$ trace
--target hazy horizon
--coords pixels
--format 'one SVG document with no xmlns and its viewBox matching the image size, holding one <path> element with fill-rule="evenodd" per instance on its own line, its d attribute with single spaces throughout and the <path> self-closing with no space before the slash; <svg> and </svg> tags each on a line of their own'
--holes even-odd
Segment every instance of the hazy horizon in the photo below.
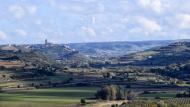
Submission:
<svg viewBox="0 0 190 107">
<path fill-rule="evenodd" d="M 0 26 L 0 44 L 32 44 L 43 43 L 46 38 L 53 43 L 78 43 L 101 42 L 124 41 L 141 41 L 164 40 L 169 40 L 190 39 L 190 1 L 184 0 L 116 0 L 50 0 L 34 0 L 30 1 L 26 0 L 7 0 L 5 1 L 1 1 L 0 8 Z"/>
<path fill-rule="evenodd" d="M 163 40 L 134 40 L 124 41 L 126 40 L 122 41 L 101 41 L 87 42 L 62 42 L 58 43 L 54 42 L 48 40 L 48 43 L 55 44 L 86 44 L 90 43 L 88 44 L 93 43 L 107 43 L 118 42 L 122 42 L 120 43 L 125 42 L 133 42 L 131 43 L 136 42 L 150 42 L 148 41 L 152 42 L 167 41 L 189 41 L 190 39 L 172 39 L 168 40 L 170 39 L 167 39 Z M 42 41 L 35 43 L 16 43 L 12 42 L 14 43 L 9 42 L 0 44 L 1 45 L 28 45 L 32 44 L 30 45 L 35 44 L 33 45 L 38 44 L 45 44 L 45 40 L 43 41 Z"/>
</svg>

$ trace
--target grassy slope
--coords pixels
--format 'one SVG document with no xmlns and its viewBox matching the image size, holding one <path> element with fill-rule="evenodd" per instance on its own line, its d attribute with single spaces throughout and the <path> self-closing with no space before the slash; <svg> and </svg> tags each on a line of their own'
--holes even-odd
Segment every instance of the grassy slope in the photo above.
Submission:
<svg viewBox="0 0 190 107">
<path fill-rule="evenodd" d="M 98 88 L 94 87 L 89 88 L 87 87 L 68 87 L 64 88 L 59 88 L 45 89 L 41 89 L 33 90 L 23 91 L 8 93 L 1 93 L 0 96 L 0 107 L 38 107 L 38 106 L 43 107 L 43 106 L 50 107 L 59 106 L 69 104 L 79 104 L 81 98 L 90 98 L 94 97 L 94 94 Z"/>
</svg>

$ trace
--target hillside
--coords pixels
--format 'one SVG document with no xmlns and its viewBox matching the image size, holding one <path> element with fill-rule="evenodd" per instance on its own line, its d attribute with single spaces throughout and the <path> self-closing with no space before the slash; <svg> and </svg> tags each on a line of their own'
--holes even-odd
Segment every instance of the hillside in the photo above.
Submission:
<svg viewBox="0 0 190 107">
<path fill-rule="evenodd" d="M 39 52 L 33 51 L 32 50 L 27 52 L 23 51 L 18 48 L 16 47 L 18 46 L 1 46 L 0 49 L 0 61 L 3 62 L 9 62 L 11 63 L 15 62 L 13 63 L 19 62 L 23 63 L 23 66 L 30 65 L 35 66 L 40 65 L 38 66 L 43 65 L 51 65 L 54 63 L 50 61 L 54 61 L 50 59 L 52 58 L 49 58 L 45 55 Z"/>
<path fill-rule="evenodd" d="M 137 52 L 146 50 L 154 47 L 161 46 L 165 46 L 175 41 L 137 41 L 135 42 L 105 42 L 89 43 L 78 43 L 68 44 L 71 48 L 75 49 L 86 55 L 91 56 L 117 56 L 124 55 Z"/>
<path fill-rule="evenodd" d="M 131 64 L 139 65 L 158 66 L 166 66 L 172 64 L 176 64 L 187 63 L 190 59 L 190 42 L 177 42 L 172 44 L 171 44 L 167 46 L 155 48 L 145 51 L 141 52 L 121 58 L 121 59 L 125 60 L 125 58 L 127 58 L 131 57 L 132 59 L 139 58 L 139 59 Z"/>
<path fill-rule="evenodd" d="M 38 70 L 42 68 L 52 67 L 56 67 L 56 62 L 55 60 L 40 52 L 34 50 L 30 50 L 24 51 L 18 46 L 12 45 L 11 46 L 5 45 L 0 47 L 0 62 L 1 68 L 6 69 L 13 71 L 18 69 L 22 70 L 24 69 L 31 70 L 29 69 L 34 69 Z M 44 72 L 51 72 L 49 71 L 44 69 Z"/>
<path fill-rule="evenodd" d="M 72 56 L 78 56 L 82 58 L 86 57 L 84 56 L 80 53 L 80 52 L 73 49 L 66 45 L 52 44 L 48 45 L 40 44 L 42 45 L 38 44 L 40 45 L 32 45 L 29 47 L 33 50 L 41 52 L 50 56 L 56 59 L 57 60 L 74 60 L 74 57 Z"/>
<path fill-rule="evenodd" d="M 1 87 L 14 87 L 12 88 L 19 87 L 40 87 L 38 86 L 42 83 L 47 85 L 48 83 L 48 81 L 50 81 L 53 79 L 54 82 L 60 81 L 64 81 L 66 79 L 63 77 L 60 76 L 62 75 L 58 75 L 57 72 L 61 71 L 65 66 L 59 63 L 53 58 L 50 57 L 42 52 L 35 50 L 32 49 L 27 46 L 28 47 L 27 49 L 25 45 L 18 45 L 20 46 L 12 45 L 3 45 L 5 46 L 0 46 L 0 79 Z M 55 80 L 53 78 L 59 78 Z"/>
<path fill-rule="evenodd" d="M 90 59 L 86 56 L 78 51 L 73 49 L 66 45 L 53 44 L 49 44 L 45 45 L 44 44 L 40 44 L 36 45 L 30 45 L 29 49 L 34 50 L 38 52 L 42 53 L 50 58 L 51 58 L 62 64 L 63 65 L 72 67 L 71 66 L 79 67 L 84 65 L 83 64 L 88 62 Z"/>
</svg>

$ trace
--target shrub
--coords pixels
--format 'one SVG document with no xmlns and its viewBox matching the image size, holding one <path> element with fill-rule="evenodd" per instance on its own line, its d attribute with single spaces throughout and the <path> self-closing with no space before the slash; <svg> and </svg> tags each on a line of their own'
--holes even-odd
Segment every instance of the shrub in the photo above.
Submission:
<svg viewBox="0 0 190 107">
<path fill-rule="evenodd" d="M 118 107 L 118 104 L 112 104 L 111 107 Z"/>
<path fill-rule="evenodd" d="M 155 99 L 162 99 L 158 96 L 156 96 Z"/>
<path fill-rule="evenodd" d="M 167 107 L 167 104 L 164 103 L 164 101 L 160 101 L 157 103 L 157 107 Z"/>
<path fill-rule="evenodd" d="M 149 91 L 144 91 L 143 94 L 151 94 L 151 92 Z"/>
<path fill-rule="evenodd" d="M 134 100 L 136 98 L 136 94 L 134 92 L 130 91 L 128 91 L 127 94 L 127 100 Z"/>
</svg>

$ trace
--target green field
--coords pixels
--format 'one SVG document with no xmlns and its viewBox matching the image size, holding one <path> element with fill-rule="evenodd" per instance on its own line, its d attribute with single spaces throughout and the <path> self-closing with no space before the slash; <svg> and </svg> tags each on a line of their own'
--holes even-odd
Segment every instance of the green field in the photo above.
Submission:
<svg viewBox="0 0 190 107">
<path fill-rule="evenodd" d="M 98 89 L 99 88 L 93 87 L 66 87 L 64 88 L 59 88 L 41 89 L 31 90 L 14 92 L 4 93 L 0 93 L 0 107 L 44 107 L 57 107 L 65 105 L 75 104 L 79 104 L 81 98 L 93 98 L 95 93 Z"/>
<path fill-rule="evenodd" d="M 140 98 L 153 99 L 156 97 L 163 98 L 164 99 L 171 98 L 175 98 L 175 97 L 177 93 L 171 92 L 159 92 L 155 93 L 143 94 L 139 95 Z"/>
</svg>

